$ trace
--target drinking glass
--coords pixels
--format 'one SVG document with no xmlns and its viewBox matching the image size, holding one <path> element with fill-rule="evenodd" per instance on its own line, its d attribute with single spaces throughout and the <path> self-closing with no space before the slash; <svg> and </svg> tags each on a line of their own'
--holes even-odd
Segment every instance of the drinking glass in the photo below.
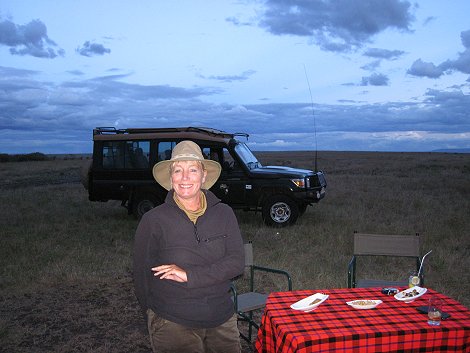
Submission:
<svg viewBox="0 0 470 353">
<path fill-rule="evenodd" d="M 419 286 L 421 281 L 417 271 L 412 271 L 410 274 L 408 282 L 410 288 L 414 286 Z"/>
<path fill-rule="evenodd" d="M 428 311 L 428 324 L 434 326 L 439 326 L 441 322 L 442 304 L 442 300 L 436 296 L 432 296 L 429 300 Z"/>
</svg>

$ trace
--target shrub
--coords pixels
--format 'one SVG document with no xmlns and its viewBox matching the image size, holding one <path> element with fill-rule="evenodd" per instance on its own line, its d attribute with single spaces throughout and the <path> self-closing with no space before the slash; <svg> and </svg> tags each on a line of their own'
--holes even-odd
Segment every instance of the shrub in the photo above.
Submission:
<svg viewBox="0 0 470 353">
<path fill-rule="evenodd" d="M 49 160 L 49 157 L 42 153 L 38 152 L 33 152 L 35 153 L 23 154 L 17 154 L 13 155 L 5 154 L 0 154 L 0 163 L 9 162 L 15 162 L 36 161 L 45 161 Z"/>
</svg>

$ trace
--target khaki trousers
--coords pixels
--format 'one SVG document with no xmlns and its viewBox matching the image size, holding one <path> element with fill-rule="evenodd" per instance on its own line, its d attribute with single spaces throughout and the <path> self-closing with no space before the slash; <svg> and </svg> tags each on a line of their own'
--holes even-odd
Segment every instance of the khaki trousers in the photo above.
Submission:
<svg viewBox="0 0 470 353">
<path fill-rule="evenodd" d="M 147 309 L 148 323 L 147 321 L 150 338 L 151 346 L 154 353 L 241 353 L 241 348 L 237 323 L 237 317 L 235 313 L 228 321 L 217 327 L 206 329 L 192 328 L 186 327 L 172 322 L 162 318 L 155 314 L 152 310 Z"/>
</svg>

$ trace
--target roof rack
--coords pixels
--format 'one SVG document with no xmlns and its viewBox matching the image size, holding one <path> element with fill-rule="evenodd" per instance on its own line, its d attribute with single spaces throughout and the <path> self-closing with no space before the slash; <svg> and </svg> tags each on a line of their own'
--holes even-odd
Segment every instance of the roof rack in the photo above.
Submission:
<svg viewBox="0 0 470 353">
<path fill-rule="evenodd" d="M 94 129 L 93 132 L 94 135 L 99 134 L 113 134 L 124 133 L 127 131 L 124 129 L 117 129 L 114 127 L 98 127 Z"/>
<path fill-rule="evenodd" d="M 248 141 L 249 134 L 245 133 L 241 133 L 237 132 L 238 133 L 233 133 L 233 136 L 240 136 L 245 137 Z"/>
<path fill-rule="evenodd" d="M 242 136 L 248 138 L 249 135 L 245 133 L 230 133 L 220 130 L 214 128 L 204 127 L 186 127 L 164 128 L 137 128 L 117 129 L 114 127 L 98 127 L 93 130 L 93 135 L 119 134 L 134 134 L 145 133 L 186 132 L 198 132 L 207 134 L 213 136 L 220 136 L 228 138 L 232 138 L 235 136 Z"/>
</svg>

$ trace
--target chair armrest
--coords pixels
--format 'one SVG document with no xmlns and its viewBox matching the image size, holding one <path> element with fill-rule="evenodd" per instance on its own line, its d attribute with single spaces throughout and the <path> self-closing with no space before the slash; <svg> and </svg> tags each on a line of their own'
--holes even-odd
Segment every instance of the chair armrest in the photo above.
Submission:
<svg viewBox="0 0 470 353">
<path fill-rule="evenodd" d="M 292 280 L 290 275 L 287 271 L 276 269 L 260 266 L 254 265 L 252 267 L 253 270 L 261 271 L 278 274 L 285 276 L 287 280 L 288 286 L 288 290 L 291 291 L 292 289 Z"/>
<path fill-rule="evenodd" d="M 355 287 L 355 273 L 356 257 L 354 256 L 353 255 L 348 265 L 348 288 L 352 288 Z"/>
<path fill-rule="evenodd" d="M 232 293 L 232 300 L 233 298 L 235 312 L 238 312 L 238 293 L 236 288 L 233 282 L 230 285 L 230 290 Z"/>
</svg>

